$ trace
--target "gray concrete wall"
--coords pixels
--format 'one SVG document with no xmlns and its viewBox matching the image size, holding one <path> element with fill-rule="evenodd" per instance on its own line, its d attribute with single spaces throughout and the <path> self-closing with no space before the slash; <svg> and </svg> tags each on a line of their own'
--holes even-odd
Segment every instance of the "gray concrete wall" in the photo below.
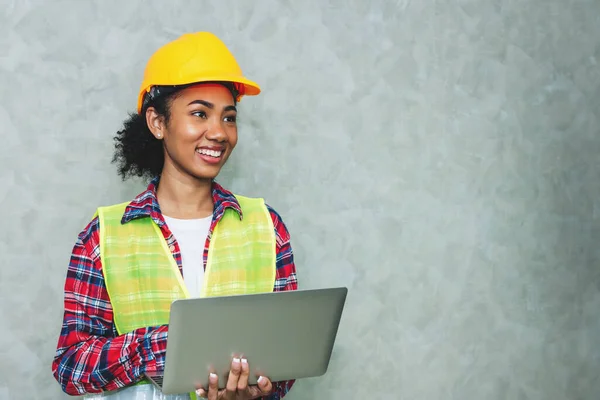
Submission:
<svg viewBox="0 0 600 400">
<path fill-rule="evenodd" d="M 295 385 L 289 399 L 545 399 L 597 399 L 600 392 L 600 284 L 599 215 L 600 2 L 578 0 L 218 1 L 78 1 L 2 0 L 0 10 L 0 202 L 2 212 L 0 236 L 0 399 L 63 399 L 50 369 L 61 321 L 62 288 L 71 247 L 98 205 L 128 200 L 144 188 L 143 182 L 121 183 L 112 164 L 112 137 L 129 111 L 133 111 L 145 61 L 157 47 L 187 31 L 211 30 L 227 43 L 248 75 L 262 85 L 263 94 L 240 103 L 240 142 L 219 182 L 240 194 L 264 196 L 283 216 L 291 231 L 301 288 L 348 285 L 350 292 L 329 372 L 324 377 L 304 380 Z"/>
</svg>

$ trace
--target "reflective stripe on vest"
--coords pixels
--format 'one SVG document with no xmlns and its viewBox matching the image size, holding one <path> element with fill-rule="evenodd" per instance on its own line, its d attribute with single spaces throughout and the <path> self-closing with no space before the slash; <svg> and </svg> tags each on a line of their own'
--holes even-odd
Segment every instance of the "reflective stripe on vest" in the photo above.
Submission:
<svg viewBox="0 0 600 400">
<path fill-rule="evenodd" d="M 158 226 L 147 216 L 121 224 L 121 220 L 128 202 L 117 205 L 99 208 L 97 213 L 100 225 L 100 250 L 105 282 L 113 310 L 115 326 L 120 335 L 138 328 L 168 324 L 170 306 L 173 300 L 190 297 L 176 262 Z M 242 219 L 234 209 L 227 208 L 214 230 L 211 237 L 201 297 L 262 293 L 273 291 L 276 273 L 276 239 L 271 216 L 263 200 L 236 196 L 242 210 Z M 197 245 L 204 246 L 204 242 Z"/>
</svg>

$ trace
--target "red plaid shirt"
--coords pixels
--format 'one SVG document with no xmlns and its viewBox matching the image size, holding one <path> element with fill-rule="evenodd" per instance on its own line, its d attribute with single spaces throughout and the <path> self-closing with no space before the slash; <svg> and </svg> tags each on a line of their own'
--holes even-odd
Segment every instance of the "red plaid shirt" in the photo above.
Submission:
<svg viewBox="0 0 600 400">
<path fill-rule="evenodd" d="M 118 389 L 139 381 L 145 372 L 160 370 L 164 367 L 168 326 L 162 326 L 141 328 L 122 335 L 118 334 L 113 321 L 113 312 L 103 277 L 99 245 L 99 222 L 95 217 L 80 234 L 74 247 L 68 268 L 64 291 L 64 317 L 55 357 L 52 364 L 53 374 L 66 394 L 77 395 Z M 149 217 L 159 226 L 182 273 L 182 266 L 180 250 L 161 213 L 156 196 L 158 178 L 155 178 L 144 192 L 137 196 L 127 207 L 122 218 L 123 223 L 139 218 Z M 276 280 L 273 291 L 297 290 L 296 274 L 289 234 L 280 216 L 267 205 L 272 218 L 276 234 Z M 213 217 L 204 249 L 204 268 L 206 263 L 212 232 L 228 207 L 241 214 L 240 206 L 234 195 L 214 182 L 212 192 L 214 207 Z M 289 391 L 294 381 L 274 382 L 274 392 L 268 399 L 280 399 Z"/>
</svg>

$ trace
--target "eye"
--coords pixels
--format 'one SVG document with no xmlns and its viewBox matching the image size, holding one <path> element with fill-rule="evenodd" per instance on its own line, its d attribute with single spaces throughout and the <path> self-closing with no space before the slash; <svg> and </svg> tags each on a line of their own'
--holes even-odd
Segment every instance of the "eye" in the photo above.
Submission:
<svg viewBox="0 0 600 400">
<path fill-rule="evenodd" d="M 237 119 L 237 116 L 235 115 L 232 115 L 224 117 L 224 121 L 230 123 L 236 123 Z"/>
<path fill-rule="evenodd" d="M 199 117 L 203 119 L 206 119 L 207 117 L 206 113 L 203 111 L 195 111 L 191 113 L 193 114 L 192 115 Z"/>
</svg>

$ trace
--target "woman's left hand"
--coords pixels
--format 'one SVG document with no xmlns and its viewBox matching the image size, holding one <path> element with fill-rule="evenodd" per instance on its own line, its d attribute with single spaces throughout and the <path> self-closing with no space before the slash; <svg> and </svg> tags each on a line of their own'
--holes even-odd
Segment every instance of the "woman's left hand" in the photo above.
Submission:
<svg viewBox="0 0 600 400">
<path fill-rule="evenodd" d="M 256 399 L 270 394 L 273 389 L 273 385 L 269 379 L 261 376 L 258 380 L 258 385 L 248 385 L 248 381 L 250 369 L 247 359 L 242 359 L 234 358 L 232 362 L 228 379 L 225 389 L 218 390 L 218 377 L 214 374 L 209 375 L 209 385 L 208 392 L 203 388 L 196 390 L 197 395 L 208 400 L 247 400 Z"/>
</svg>

